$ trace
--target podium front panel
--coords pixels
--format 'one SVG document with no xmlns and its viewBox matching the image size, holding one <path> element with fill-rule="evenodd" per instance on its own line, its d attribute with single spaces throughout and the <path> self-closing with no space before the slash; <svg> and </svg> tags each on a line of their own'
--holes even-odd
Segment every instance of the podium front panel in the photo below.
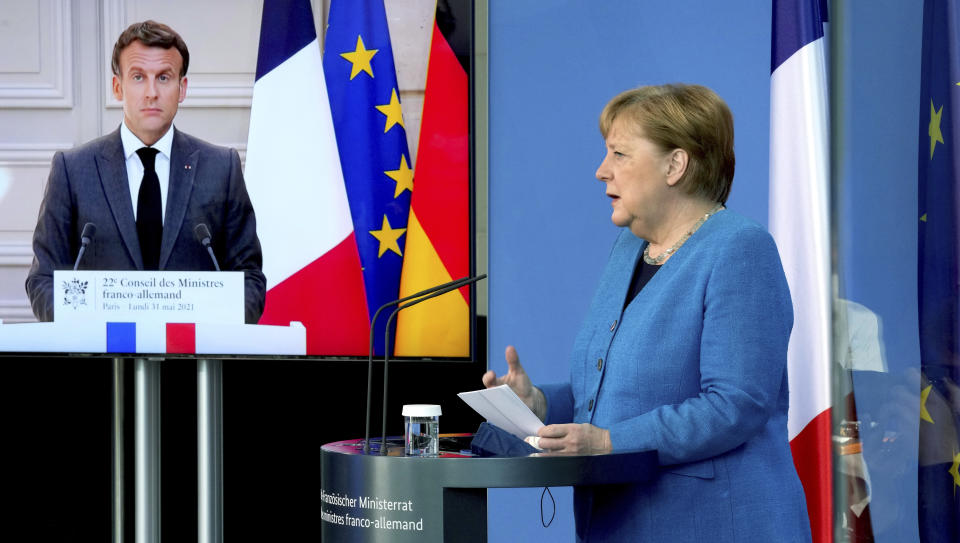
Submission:
<svg viewBox="0 0 960 543">
<path fill-rule="evenodd" d="M 365 542 L 486 541 L 486 489 L 498 487 L 535 487 L 638 483 L 655 477 L 658 469 L 655 451 L 623 452 L 601 455 L 576 456 L 558 455 L 480 458 L 453 453 L 434 458 L 404 457 L 402 441 L 388 447 L 387 454 L 363 453 L 363 440 L 353 440 L 326 444 L 321 450 L 321 533 L 324 541 Z"/>
</svg>

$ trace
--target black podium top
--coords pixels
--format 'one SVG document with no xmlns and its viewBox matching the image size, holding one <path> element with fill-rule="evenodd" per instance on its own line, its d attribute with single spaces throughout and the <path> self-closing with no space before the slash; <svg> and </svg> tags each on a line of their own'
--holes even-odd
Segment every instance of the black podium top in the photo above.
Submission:
<svg viewBox="0 0 960 543">
<path fill-rule="evenodd" d="M 402 438 L 388 439 L 386 456 L 379 452 L 379 439 L 372 441 L 372 450 L 365 455 L 362 439 L 334 442 L 322 446 L 324 455 L 344 455 L 354 458 L 340 460 L 352 464 L 356 462 L 371 466 L 381 463 L 387 463 L 397 469 L 411 468 L 405 462 L 416 463 L 417 472 L 439 482 L 445 487 L 476 488 L 567 486 L 635 483 L 647 481 L 656 475 L 658 463 L 656 451 L 616 451 L 611 453 L 588 455 L 567 455 L 544 453 L 518 457 L 480 457 L 469 455 L 470 434 L 440 434 L 440 456 L 433 458 L 405 457 Z"/>
</svg>

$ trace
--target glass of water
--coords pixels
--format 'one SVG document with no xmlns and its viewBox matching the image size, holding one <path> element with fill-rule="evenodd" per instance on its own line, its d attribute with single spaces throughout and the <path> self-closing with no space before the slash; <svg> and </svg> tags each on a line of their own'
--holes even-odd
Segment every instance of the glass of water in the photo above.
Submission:
<svg viewBox="0 0 960 543">
<path fill-rule="evenodd" d="M 439 417 L 441 413 L 441 406 L 431 404 L 408 404 L 403 406 L 402 414 L 405 420 L 405 456 L 437 457 L 439 450 Z"/>
</svg>

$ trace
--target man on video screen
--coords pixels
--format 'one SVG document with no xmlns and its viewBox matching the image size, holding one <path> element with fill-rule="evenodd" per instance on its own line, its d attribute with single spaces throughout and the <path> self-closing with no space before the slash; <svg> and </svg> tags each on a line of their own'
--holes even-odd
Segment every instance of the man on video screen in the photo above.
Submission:
<svg viewBox="0 0 960 543">
<path fill-rule="evenodd" d="M 186 94 L 189 53 L 181 36 L 165 24 L 147 21 L 130 25 L 120 36 L 112 52 L 112 93 L 123 105 L 123 121 L 116 131 L 73 149 L 55 154 L 33 239 L 34 259 L 25 285 L 35 316 L 42 321 L 53 321 L 53 270 L 72 268 L 80 247 L 84 225 L 93 224 L 97 230 L 80 263 L 82 269 L 115 270 L 214 270 L 214 263 L 194 232 L 201 225 L 206 227 L 212 248 L 222 270 L 245 272 L 245 322 L 256 323 L 264 308 L 265 280 L 254 212 L 245 185 L 237 151 L 213 145 L 176 130 L 172 122 Z"/>
</svg>

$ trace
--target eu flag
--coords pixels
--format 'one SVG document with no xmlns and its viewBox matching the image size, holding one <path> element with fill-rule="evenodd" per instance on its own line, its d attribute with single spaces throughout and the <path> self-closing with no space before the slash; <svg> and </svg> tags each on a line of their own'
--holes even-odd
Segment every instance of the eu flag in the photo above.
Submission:
<svg viewBox="0 0 960 543">
<path fill-rule="evenodd" d="M 960 542 L 960 446 L 957 439 L 960 419 L 960 359 L 958 355 L 958 251 L 958 175 L 956 159 L 960 146 L 954 135 L 960 116 L 960 43 L 958 37 L 960 22 L 957 3 L 953 0 L 925 0 L 924 14 L 918 169 L 919 195 L 918 260 L 918 301 L 922 376 L 920 414 L 918 484 L 919 497 L 918 512 L 920 542 Z"/>
<path fill-rule="evenodd" d="M 398 297 L 413 179 L 413 172 L 401 109 L 392 49 L 382 0 L 338 0 L 331 4 L 323 58 L 323 65 L 342 169 L 363 272 L 368 311 L 371 317 L 378 307 Z M 383 354 L 385 318 L 375 323 L 375 352 Z"/>
</svg>

